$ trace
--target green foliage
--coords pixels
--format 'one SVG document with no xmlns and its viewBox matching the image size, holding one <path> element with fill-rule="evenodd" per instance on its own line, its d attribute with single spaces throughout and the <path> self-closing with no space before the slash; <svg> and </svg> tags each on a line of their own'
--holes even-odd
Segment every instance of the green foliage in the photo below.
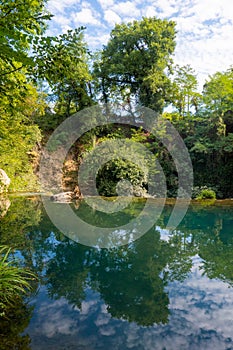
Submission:
<svg viewBox="0 0 233 350">
<path fill-rule="evenodd" d="M 210 199 L 216 199 L 216 194 L 212 189 L 204 188 L 205 189 L 201 189 L 199 194 L 196 197 L 197 200 Z"/>
<path fill-rule="evenodd" d="M 164 117 L 170 120 L 183 138 L 189 150 L 192 159 L 195 177 L 195 186 L 218 186 L 217 196 L 233 197 L 233 184 L 231 180 L 233 168 L 233 148 L 232 144 L 233 132 L 233 71 L 232 66 L 224 72 L 217 72 L 206 81 L 201 95 L 197 90 L 197 79 L 194 71 L 189 65 L 172 67 L 172 57 L 175 47 L 175 22 L 166 19 L 146 18 L 128 23 L 117 24 L 111 32 L 109 41 L 99 53 L 91 54 L 84 39 L 85 26 L 75 29 L 54 37 L 45 35 L 46 24 L 52 16 L 46 9 L 47 0 L 2 0 L 0 5 L 0 168 L 4 169 L 11 179 L 10 191 L 38 190 L 37 179 L 33 172 L 38 165 L 37 150 L 42 137 L 46 138 L 65 118 L 99 101 L 110 102 L 118 101 L 125 117 L 125 112 L 129 112 L 128 122 L 135 121 L 134 108 L 143 105 L 164 113 Z M 105 139 L 128 138 L 147 147 L 160 161 L 167 179 L 168 194 L 174 197 L 177 193 L 178 179 L 174 163 L 166 149 L 150 134 L 141 129 L 136 130 L 122 129 L 118 124 L 119 130 L 110 126 L 106 137 L 101 126 L 86 133 L 71 150 L 79 165 L 84 152 L 89 152 Z M 102 168 L 98 176 L 100 194 L 115 194 L 118 180 L 129 180 L 135 186 L 147 190 L 147 174 L 143 176 L 137 165 L 117 159 Z M 51 147 L 55 148 L 63 145 L 60 136 Z M 175 110 L 171 113 L 164 112 L 164 107 L 169 105 Z M 108 175 L 103 173 L 108 170 Z M 96 160 L 101 156 L 97 155 Z"/>
<path fill-rule="evenodd" d="M 91 82 L 92 78 L 89 71 L 88 64 L 88 50 L 83 38 L 84 27 L 73 30 L 68 30 L 68 32 L 55 37 L 43 37 L 34 45 L 35 65 L 32 73 L 39 79 L 45 80 L 49 85 L 52 91 L 55 103 L 54 109 L 58 115 L 62 115 L 69 116 L 80 110 L 93 104 L 93 99 L 91 95 Z"/>
<path fill-rule="evenodd" d="M 46 10 L 46 1 L 42 0 L 16 0 L 12 1 L 4 0 L 0 2 L 0 45 L 1 49 L 0 58 L 0 65 L 4 62 L 4 69 L 1 70 L 0 78 L 0 82 L 10 73 L 18 70 L 25 66 L 33 64 L 33 60 L 29 56 L 29 52 L 30 46 L 37 36 L 41 35 L 44 31 L 46 27 L 46 21 L 50 19 L 51 15 Z"/>
<path fill-rule="evenodd" d="M 47 12 L 45 8 L 46 2 L 41 0 L 32 0 L 20 1 L 22 0 L 9 1 L 3 0 L 0 5 L 0 44 L 1 48 L 0 59 L 0 153 L 0 167 L 6 171 L 11 180 L 11 186 L 9 190 L 13 191 L 32 190 L 37 190 L 37 180 L 33 172 L 33 168 L 30 157 L 32 151 L 41 138 L 39 128 L 34 123 L 34 116 L 43 114 L 45 103 L 43 98 L 39 95 L 35 86 L 33 86 L 27 76 L 28 68 L 34 65 L 33 60 L 29 53 L 31 48 L 32 42 L 42 34 L 46 27 L 46 22 L 51 16 Z"/>
<path fill-rule="evenodd" d="M 186 110 L 183 116 L 181 111 L 169 113 L 164 113 L 164 117 L 170 120 L 184 140 L 189 151 L 192 161 L 194 173 L 195 186 L 206 186 L 214 189 L 218 198 L 233 197 L 233 184 L 230 180 L 233 169 L 232 135 L 233 133 L 232 94 L 233 90 L 232 79 L 232 67 L 225 72 L 218 72 L 208 79 L 204 87 L 203 94 L 198 97 L 197 106 L 188 114 Z M 177 110 L 176 100 L 173 100 L 173 105 Z M 181 74 L 181 80 L 186 76 Z M 184 79 L 184 83 L 189 82 Z"/>
<path fill-rule="evenodd" d="M 108 102 L 111 98 L 120 99 L 129 103 L 131 99 L 136 99 L 135 101 L 159 111 L 163 108 L 166 97 L 166 89 L 169 85 L 169 81 L 165 73 L 165 69 L 170 67 L 171 63 L 171 59 L 175 46 L 175 23 L 171 21 L 154 18 L 144 18 L 140 21 L 136 21 L 126 24 L 117 24 L 111 33 L 110 39 L 108 43 L 104 48 L 102 52 L 101 59 L 95 65 L 95 71 L 96 75 L 100 80 L 99 85 L 102 92 L 104 102 Z"/>
<path fill-rule="evenodd" d="M 29 84 L 24 85 L 26 86 L 14 88 L 9 86 L 6 94 L 0 95 L 0 111 L 1 115 L 0 124 L 0 167 L 3 168 L 11 179 L 10 191 L 34 190 L 38 187 L 36 178 L 33 174 L 33 167 L 30 161 L 30 153 L 41 139 L 41 135 L 38 126 L 34 124 L 33 119 L 36 114 L 42 114 L 44 107 L 43 103 L 40 99 L 35 87 Z M 24 81 L 25 77 L 22 73 L 18 72 L 8 76 L 9 81 L 14 80 L 16 76 Z"/>
<path fill-rule="evenodd" d="M 9 256 L 11 248 L 4 246 L 0 246 L 0 301 L 1 299 L 0 306 L 0 317 L 7 317 L 7 312 L 8 308 L 12 308 L 16 304 L 18 299 L 22 297 L 22 295 L 27 293 L 31 288 L 30 281 L 36 278 L 34 274 L 20 267 L 16 266 L 14 262 L 9 260 Z"/>
<path fill-rule="evenodd" d="M 137 192 L 138 188 L 146 190 L 146 185 L 148 180 L 146 175 L 139 166 L 127 160 L 121 158 L 117 158 L 108 162 L 102 167 L 98 173 L 96 181 L 98 191 L 100 195 L 107 196 L 117 196 L 117 190 L 121 191 L 126 194 L 128 189 L 129 193 Z M 130 191 L 129 182 L 133 188 Z M 129 183 L 124 182 L 124 180 L 128 181 Z M 118 183 L 121 182 L 121 184 Z"/>
<path fill-rule="evenodd" d="M 85 149 L 82 154 L 81 166 L 84 170 L 81 175 L 82 183 L 88 191 L 89 182 L 96 177 L 96 183 L 99 194 L 105 196 L 116 196 L 118 192 L 122 195 L 133 194 L 136 196 L 147 196 L 149 179 L 156 175 L 158 171 L 156 168 L 156 155 L 145 150 L 151 145 L 146 143 L 148 135 L 140 128 L 136 130 L 128 126 L 110 126 L 104 130 L 99 130 L 100 134 L 94 138 L 94 142 L 85 144 Z M 101 165 L 105 156 L 109 156 L 111 153 L 111 160 L 107 160 Z M 153 184 L 150 183 L 150 192 L 153 193 Z M 91 196 L 91 191 L 87 193 Z M 90 134 L 88 138 L 90 142 Z M 140 143 L 144 143 L 143 147 Z M 95 175 L 98 169 L 97 176 Z"/>
<path fill-rule="evenodd" d="M 196 112 L 201 99 L 201 95 L 197 91 L 198 82 L 194 71 L 190 65 L 184 66 L 181 67 L 177 65 L 175 69 L 173 84 L 171 92 L 171 99 L 173 104 L 176 108 L 181 116 L 184 117 L 191 114 L 191 107 L 195 107 Z"/>
<path fill-rule="evenodd" d="M 38 226 L 41 219 L 41 212 L 40 203 L 36 200 L 32 198 L 29 200 L 23 196 L 16 198 L 11 198 L 11 202 L 8 210 L 6 214 L 1 218 L 0 231 L 0 245 L 6 246 L 10 242 L 12 249 L 20 249 L 21 251 L 25 249 L 31 251 L 32 243 L 27 233 L 34 228 Z M 30 253 L 26 259 L 28 265 L 32 269 L 33 266 Z"/>
<path fill-rule="evenodd" d="M 7 312 L 7 317 L 1 317 L 0 324 L 0 335 L 1 339 L 0 346 L 0 350 L 11 350 L 15 349 L 20 350 L 30 350 L 31 348 L 30 344 L 31 342 L 29 335 L 23 333 L 29 323 L 32 313 L 33 307 L 28 305 L 21 300 L 17 300 L 15 304 L 14 308 L 8 309 Z"/>
<path fill-rule="evenodd" d="M 209 80 L 205 82 L 203 93 L 203 97 L 206 111 L 216 114 L 219 116 L 224 116 L 225 113 L 230 110 L 233 111 L 233 69 L 232 67 L 225 72 L 217 72 L 212 76 L 210 76 Z"/>
</svg>

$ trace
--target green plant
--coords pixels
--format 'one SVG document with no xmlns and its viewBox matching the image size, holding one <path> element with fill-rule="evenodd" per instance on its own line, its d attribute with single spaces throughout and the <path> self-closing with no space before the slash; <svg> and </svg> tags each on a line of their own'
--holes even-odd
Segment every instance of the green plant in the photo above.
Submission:
<svg viewBox="0 0 233 350">
<path fill-rule="evenodd" d="M 14 308 L 21 299 L 23 295 L 30 291 L 32 288 L 30 281 L 35 280 L 36 276 L 31 272 L 22 267 L 16 266 L 14 260 L 9 260 L 9 255 L 11 251 L 11 248 L 4 246 L 0 246 L 0 316 L 5 317 L 8 309 Z"/>
<path fill-rule="evenodd" d="M 196 198 L 197 200 L 210 199 L 216 199 L 216 195 L 215 191 L 211 190 L 213 189 L 204 188 L 206 189 L 202 189 L 198 196 Z"/>
</svg>

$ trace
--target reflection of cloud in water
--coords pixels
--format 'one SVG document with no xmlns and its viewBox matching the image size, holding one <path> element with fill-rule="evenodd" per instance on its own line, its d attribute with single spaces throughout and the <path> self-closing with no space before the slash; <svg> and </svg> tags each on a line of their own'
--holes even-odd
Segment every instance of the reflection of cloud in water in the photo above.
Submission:
<svg viewBox="0 0 233 350">
<path fill-rule="evenodd" d="M 46 337 L 51 338 L 56 334 L 60 333 L 61 334 L 72 334 L 74 331 L 76 325 L 74 320 L 70 318 L 69 314 L 64 313 L 64 311 L 67 307 L 67 302 L 64 298 L 50 303 L 44 302 L 42 303 L 38 311 L 40 320 L 39 321 L 41 325 L 37 332 L 42 332 Z"/>
<path fill-rule="evenodd" d="M 101 305 L 101 311 L 98 315 L 96 321 L 95 319 L 95 324 L 97 327 L 105 325 L 109 323 L 111 319 L 111 315 L 107 313 L 107 309 L 105 304 L 103 305 Z"/>
<path fill-rule="evenodd" d="M 177 233 L 180 232 L 176 230 L 172 231 L 168 229 L 164 229 L 159 226 L 156 226 L 155 229 L 157 231 L 160 233 L 160 239 L 166 242 L 169 242 L 173 236 L 173 233 Z M 191 235 L 186 237 L 185 236 L 185 241 L 188 243 L 192 242 L 191 241 L 191 237 L 192 239 Z"/>
<path fill-rule="evenodd" d="M 202 276 L 201 264 L 201 260 L 195 257 L 193 269 L 193 274 L 194 278 L 190 278 L 187 282 L 182 285 L 178 283 L 174 283 L 170 292 L 170 306 L 174 311 L 174 315 L 177 315 L 181 313 L 185 314 L 185 321 L 191 324 L 192 329 L 212 330 L 219 337 L 230 338 L 232 337 L 233 325 L 233 290 L 227 285 L 216 279 L 209 280 L 206 276 Z"/>
<path fill-rule="evenodd" d="M 169 242 L 170 239 L 172 235 L 170 231 L 171 230 L 166 229 L 162 229 L 160 226 L 156 226 L 155 230 L 156 228 L 156 232 L 157 230 L 160 234 L 160 239 L 164 241 Z"/>
<path fill-rule="evenodd" d="M 101 327 L 100 330 L 99 329 L 101 335 L 106 336 L 111 336 L 115 335 L 116 331 L 113 327 L 109 326 L 103 326 L 105 327 Z"/>
<path fill-rule="evenodd" d="M 232 332 L 233 328 L 233 290 L 229 289 L 227 285 L 217 280 L 210 280 L 202 274 L 200 268 L 202 260 L 196 255 L 193 259 L 193 276 L 183 283 L 173 282 L 167 288 L 169 292 L 171 313 L 168 325 L 155 325 L 151 327 L 141 327 L 135 324 L 122 320 L 113 319 L 107 312 L 107 307 L 100 298 L 98 293 L 94 293 L 90 290 L 87 291 L 87 298 L 82 304 L 82 312 L 74 308 L 63 298 L 56 301 L 49 300 L 43 290 L 40 294 L 37 306 L 28 332 L 32 338 L 32 350 L 44 350 L 76 349 L 90 350 L 107 349 L 122 350 L 126 349 L 141 350 L 177 350 L 187 349 L 194 350 L 206 349 L 216 350 L 233 348 Z"/>
<path fill-rule="evenodd" d="M 96 301 L 94 300 L 93 300 L 86 302 L 87 301 L 83 301 L 82 304 L 82 308 L 80 314 L 83 315 L 88 315 L 91 310 L 96 303 Z"/>
</svg>

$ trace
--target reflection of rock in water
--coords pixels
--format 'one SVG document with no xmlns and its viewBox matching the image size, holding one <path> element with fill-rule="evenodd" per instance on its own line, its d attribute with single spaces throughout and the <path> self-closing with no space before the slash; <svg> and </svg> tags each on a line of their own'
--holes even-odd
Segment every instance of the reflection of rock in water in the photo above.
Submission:
<svg viewBox="0 0 233 350">
<path fill-rule="evenodd" d="M 73 196 L 73 192 L 69 191 L 70 192 L 64 192 L 57 194 L 53 195 L 50 197 L 51 201 L 62 203 L 70 203 L 72 199 Z"/>
<path fill-rule="evenodd" d="M 10 182 L 10 178 L 7 175 L 4 170 L 0 169 L 0 193 L 8 192 L 7 191 L 11 181 Z"/>
<path fill-rule="evenodd" d="M 0 218 L 4 217 L 6 214 L 11 204 L 10 200 L 8 198 L 4 197 L 0 197 Z"/>
<path fill-rule="evenodd" d="M 75 191 L 69 191 L 63 192 L 56 194 L 52 195 L 50 198 L 51 201 L 62 203 L 70 203 L 73 201 L 71 200 L 76 200 L 82 198 L 82 196 L 79 190 L 78 186 L 76 186 L 74 190 Z"/>
</svg>

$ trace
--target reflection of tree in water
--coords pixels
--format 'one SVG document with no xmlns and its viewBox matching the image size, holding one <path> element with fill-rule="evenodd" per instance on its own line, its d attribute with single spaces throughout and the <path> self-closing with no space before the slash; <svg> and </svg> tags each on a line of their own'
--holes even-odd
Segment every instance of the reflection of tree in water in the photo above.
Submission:
<svg viewBox="0 0 233 350">
<path fill-rule="evenodd" d="M 46 274 L 47 285 L 49 296 L 58 299 L 63 296 L 71 303 L 81 309 L 81 303 L 85 298 L 85 289 L 88 283 L 88 278 L 90 261 L 89 260 L 92 253 L 93 249 L 75 243 L 67 239 L 64 240 L 64 241 L 56 246 L 54 258 L 49 262 Z"/>
<path fill-rule="evenodd" d="M 210 279 L 217 278 L 233 286 L 233 224 L 232 213 L 233 209 L 232 205 L 226 205 L 210 206 L 206 207 L 199 204 L 195 204 L 190 206 L 189 210 L 179 226 L 179 236 L 187 236 L 192 244 L 193 250 L 191 255 L 198 254 L 203 261 L 200 268 Z M 172 208 L 167 207 L 163 219 L 165 224 Z"/>
<path fill-rule="evenodd" d="M 32 315 L 33 307 L 28 306 L 27 304 L 19 300 L 18 305 L 15 307 L 8 309 L 6 318 L 0 318 L 0 350 L 11 350 L 15 349 L 24 350 L 31 350 L 30 343 L 31 341 L 29 336 L 26 334 L 22 336 L 22 333 L 29 323 Z"/>
<path fill-rule="evenodd" d="M 231 245 L 226 245 L 218 238 L 213 239 L 207 239 L 207 243 L 200 247 L 199 254 L 203 260 L 203 264 L 201 268 L 204 274 L 206 274 L 210 279 L 217 278 L 223 281 L 228 283 L 229 285 L 233 286 L 233 239 Z"/>
<path fill-rule="evenodd" d="M 20 263 L 39 275 L 43 268 L 40 263 L 43 259 L 43 248 L 45 245 L 45 237 L 41 235 L 35 235 L 36 230 L 41 231 L 38 229 L 41 219 L 41 204 L 38 198 L 30 198 L 30 200 L 24 197 L 11 198 L 11 205 L 0 221 L 0 245 L 9 245 L 13 248 L 15 248 L 15 252 L 12 251 L 11 255 L 15 255 L 17 261 L 19 251 L 24 259 Z M 27 350 L 31 349 L 30 343 L 31 341 L 29 335 L 22 335 L 22 333 L 29 323 L 32 315 L 33 307 L 29 306 L 25 301 L 19 299 L 17 303 L 13 307 L 7 308 L 6 317 L 0 317 L 0 350 L 9 350 L 16 349 Z M 34 294 L 38 286 L 38 280 L 33 280 L 33 292 Z M 49 237 L 51 233 L 51 225 L 47 237 Z M 49 250 L 46 246 L 45 250 L 47 255 Z"/>
<path fill-rule="evenodd" d="M 176 280 L 184 281 L 192 269 L 192 257 L 198 253 L 201 257 L 204 249 L 208 249 L 204 256 L 214 262 L 213 248 L 218 249 L 216 241 L 216 229 L 218 220 L 215 213 L 204 210 L 195 210 L 191 209 L 177 230 L 170 232 L 168 241 L 163 241 L 160 237 L 160 233 L 153 228 L 140 239 L 129 245 L 110 250 L 98 250 L 82 246 L 68 240 L 64 241 L 56 246 L 53 251 L 54 256 L 48 264 L 46 274 L 50 296 L 57 298 L 65 296 L 69 302 L 81 308 L 81 303 L 85 298 L 85 289 L 87 285 L 98 291 L 108 307 L 109 311 L 113 317 L 120 318 L 146 326 L 156 323 L 167 323 L 169 314 L 169 300 L 165 288 L 168 282 Z M 164 212 L 161 222 L 166 222 L 172 209 L 168 207 Z M 212 274 L 207 269 L 212 266 L 206 261 L 203 268 L 211 279 Z M 212 246 L 209 242 L 212 234 Z M 220 255 L 223 263 L 224 257 Z M 223 264 L 218 264 L 223 268 Z"/>
<path fill-rule="evenodd" d="M 207 275 L 209 279 L 217 278 L 233 286 L 233 222 L 232 218 L 221 218 L 217 216 L 215 219 L 215 223 L 211 231 L 210 229 L 205 235 L 205 239 L 199 239 L 199 256 L 203 259 L 203 263 L 202 267 L 203 273 Z"/>
<path fill-rule="evenodd" d="M 11 205 L 8 210 L 5 216 L 1 218 L 0 233 L 0 243 L 3 245 L 11 244 L 11 247 L 15 247 L 21 249 L 28 247 L 27 233 L 31 228 L 39 225 L 40 220 L 41 216 L 40 203 L 39 201 L 35 199 L 28 200 L 27 198 L 22 197 L 18 198 L 11 199 Z"/>
<path fill-rule="evenodd" d="M 124 246 L 120 248 L 109 250 L 104 249 L 98 250 L 79 245 L 68 240 L 66 240 L 56 246 L 54 252 L 54 256 L 48 264 L 46 275 L 48 289 L 50 297 L 59 298 L 63 296 L 71 303 L 81 308 L 81 303 L 85 298 L 85 288 L 89 282 L 92 288 L 100 292 L 102 298 L 108 306 L 108 310 L 113 317 L 121 318 L 146 326 L 156 323 L 165 323 L 168 321 L 169 311 L 168 309 L 169 301 L 165 288 L 170 277 L 175 275 L 178 279 L 179 272 L 182 273 L 181 279 L 185 278 L 184 274 L 189 272 L 190 264 L 187 264 L 184 257 L 181 261 L 178 260 L 174 266 L 175 271 L 171 272 L 177 248 L 160 239 L 160 233 L 152 229 L 140 239 L 128 246 Z"/>
<path fill-rule="evenodd" d="M 130 246 L 123 247 L 109 251 L 103 249 L 99 254 L 99 264 L 93 264 L 91 267 L 91 279 L 98 286 L 98 290 L 108 306 L 108 310 L 113 317 L 122 318 L 131 322 L 135 322 L 141 325 L 148 326 L 157 323 L 167 323 L 169 314 L 168 307 L 169 301 L 167 293 L 163 290 L 166 284 L 166 276 L 160 276 L 169 259 L 169 248 L 166 243 L 159 240 L 159 234 L 153 230 L 141 239 L 135 242 Z"/>
<path fill-rule="evenodd" d="M 168 282 L 176 280 L 184 281 L 190 272 L 192 265 L 192 257 L 197 254 L 203 259 L 202 270 L 210 278 L 217 278 L 232 285 L 233 279 L 233 256 L 232 207 L 224 208 L 191 206 L 187 214 L 177 229 L 168 233 L 167 238 L 163 240 L 162 234 L 153 228 L 141 238 L 127 246 L 109 250 L 104 249 L 100 250 L 80 245 L 64 237 L 51 223 L 37 202 L 27 201 L 21 198 L 13 201 L 9 210 L 1 221 L 0 232 L 1 245 L 11 241 L 12 245 L 19 248 L 24 258 L 24 263 L 31 268 L 41 276 L 41 284 L 46 284 L 50 296 L 56 299 L 64 297 L 72 304 L 81 308 L 82 301 L 86 298 L 85 291 L 88 286 L 99 292 L 106 304 L 109 312 L 113 317 L 120 318 L 146 326 L 156 323 L 168 323 L 169 311 L 169 300 L 166 288 Z M 169 205 L 164 210 L 158 224 L 158 229 L 165 228 L 172 209 Z M 127 223 L 127 217 L 132 218 L 139 208 L 135 205 L 127 209 L 124 219 Z M 104 223 L 105 219 L 95 212 L 93 217 L 99 222 Z M 80 205 L 84 217 L 86 209 Z M 115 215 L 116 225 L 120 217 Z"/>
</svg>

